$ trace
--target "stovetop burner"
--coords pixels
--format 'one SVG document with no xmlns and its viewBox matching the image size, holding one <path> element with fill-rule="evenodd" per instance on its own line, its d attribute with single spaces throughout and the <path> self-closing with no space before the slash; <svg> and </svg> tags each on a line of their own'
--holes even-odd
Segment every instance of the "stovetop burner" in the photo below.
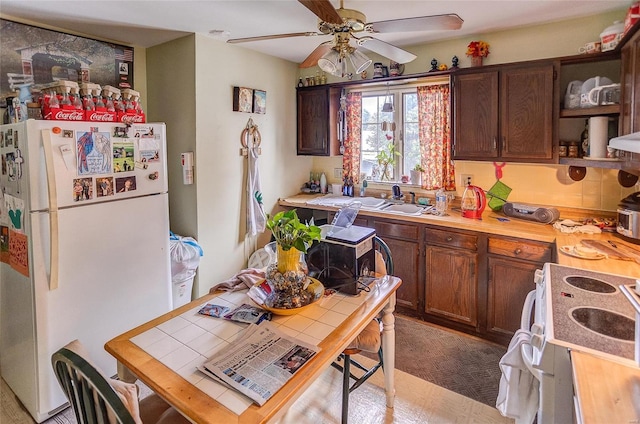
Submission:
<svg viewBox="0 0 640 424">
<path fill-rule="evenodd" d="M 569 284 L 580 289 L 592 292 L 603 293 L 603 294 L 614 293 L 618 291 L 616 287 L 604 281 L 597 279 L 589 277 L 583 276 L 567 276 L 564 280 Z"/>
<path fill-rule="evenodd" d="M 628 334 L 626 329 L 629 324 L 618 324 L 618 322 L 626 322 L 635 323 L 634 310 L 618 288 L 619 285 L 635 284 L 635 279 L 627 277 L 546 263 L 544 277 L 546 288 L 546 296 L 550 297 L 547 310 L 545 335 L 547 341 L 554 340 L 573 345 L 575 349 L 585 348 L 629 359 L 634 359 L 634 336 Z"/>
<path fill-rule="evenodd" d="M 589 307 L 578 307 L 570 311 L 572 317 L 577 323 L 586 328 L 599 334 L 616 339 L 627 341 L 634 341 L 635 321 L 627 317 L 605 309 Z"/>
</svg>

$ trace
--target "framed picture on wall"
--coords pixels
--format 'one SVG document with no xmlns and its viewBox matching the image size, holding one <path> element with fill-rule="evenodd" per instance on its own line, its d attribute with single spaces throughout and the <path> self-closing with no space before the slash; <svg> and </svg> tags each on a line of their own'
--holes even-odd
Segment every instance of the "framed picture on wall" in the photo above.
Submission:
<svg viewBox="0 0 640 424">
<path fill-rule="evenodd" d="M 251 113 L 253 106 L 253 89 L 249 88 L 241 87 L 233 87 L 233 111 L 246 112 Z"/>
<path fill-rule="evenodd" d="M 23 84 L 31 84 L 37 88 L 54 81 L 63 80 L 78 82 L 90 82 L 102 85 L 110 85 L 121 89 L 133 88 L 134 62 L 134 48 L 37 27 L 0 18 L 0 32 L 2 36 L 0 47 L 0 63 L 2 63 L 2 72 L 0 76 L 0 97 L 14 95 L 17 87 Z"/>
<path fill-rule="evenodd" d="M 260 114 L 266 114 L 266 91 L 254 89 L 253 106 L 253 112 Z"/>
</svg>

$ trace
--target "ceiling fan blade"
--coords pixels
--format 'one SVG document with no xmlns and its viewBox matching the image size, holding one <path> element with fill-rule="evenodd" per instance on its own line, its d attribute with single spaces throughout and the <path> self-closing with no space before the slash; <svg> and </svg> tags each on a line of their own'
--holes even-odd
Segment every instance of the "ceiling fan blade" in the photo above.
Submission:
<svg viewBox="0 0 640 424">
<path fill-rule="evenodd" d="M 299 68 L 307 68 L 315 66 L 320 58 L 326 54 L 332 47 L 332 40 L 321 44 L 315 49 L 311 53 L 299 66 Z"/>
<path fill-rule="evenodd" d="M 322 21 L 329 23 L 338 24 L 342 24 L 343 20 L 337 12 L 333 5 L 331 4 L 329 0 L 297 0 L 312 12 Z"/>
<path fill-rule="evenodd" d="M 357 44 L 373 52 L 381 55 L 398 63 L 403 64 L 413 61 L 417 56 L 393 45 L 371 37 L 364 37 L 360 38 L 352 37 L 357 40 Z"/>
<path fill-rule="evenodd" d="M 437 15 L 399 19 L 373 22 L 366 25 L 375 33 L 404 32 L 417 31 L 446 30 L 455 30 L 460 29 L 464 21 L 456 14 L 446 14 L 442 15 Z"/>
<path fill-rule="evenodd" d="M 301 32 L 297 33 L 292 33 L 280 34 L 261 36 L 231 39 L 227 40 L 227 43 L 240 43 L 265 40 L 287 38 L 291 37 L 308 36 L 314 36 L 327 35 L 322 33 L 314 32 Z"/>
</svg>

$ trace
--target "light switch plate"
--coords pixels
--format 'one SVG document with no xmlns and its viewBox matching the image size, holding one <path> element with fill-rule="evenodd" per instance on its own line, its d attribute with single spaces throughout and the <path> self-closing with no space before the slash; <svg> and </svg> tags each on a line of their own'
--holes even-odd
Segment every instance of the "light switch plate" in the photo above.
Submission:
<svg viewBox="0 0 640 424">
<path fill-rule="evenodd" d="M 334 168 L 334 178 L 339 179 L 343 178 L 342 177 L 342 168 Z"/>
</svg>

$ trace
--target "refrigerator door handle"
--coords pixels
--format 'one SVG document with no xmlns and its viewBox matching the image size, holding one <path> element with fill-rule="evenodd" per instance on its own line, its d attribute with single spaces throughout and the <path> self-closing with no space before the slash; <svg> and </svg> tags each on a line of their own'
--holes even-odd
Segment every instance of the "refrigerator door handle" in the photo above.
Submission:
<svg viewBox="0 0 640 424">
<path fill-rule="evenodd" d="M 51 137 L 49 128 L 41 130 L 42 136 L 47 179 L 49 206 L 50 240 L 50 252 L 49 289 L 54 290 L 58 288 L 58 260 L 59 248 L 58 225 L 58 216 L 57 193 L 55 175 L 55 171 L 53 161 L 53 153 Z"/>
</svg>

